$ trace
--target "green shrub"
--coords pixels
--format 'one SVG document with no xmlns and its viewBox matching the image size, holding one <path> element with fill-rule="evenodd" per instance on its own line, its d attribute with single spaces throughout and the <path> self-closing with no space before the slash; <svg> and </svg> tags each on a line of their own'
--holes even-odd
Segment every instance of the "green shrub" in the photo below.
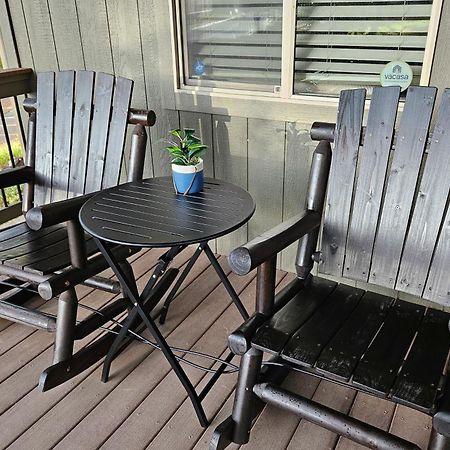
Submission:
<svg viewBox="0 0 450 450">
<path fill-rule="evenodd" d="M 4 192 L 8 203 L 8 205 L 12 205 L 20 201 L 19 194 L 16 186 L 4 188 Z M 3 143 L 0 147 L 0 171 L 10 166 L 10 158 L 7 145 Z M 23 149 L 21 143 L 17 140 L 11 142 L 11 146 L 12 152 L 16 162 L 18 158 L 23 158 Z M 0 203 L 1 207 L 5 207 L 2 195 L 0 198 Z"/>
<path fill-rule="evenodd" d="M 10 158 L 7 145 L 3 143 L 0 147 L 0 170 L 5 168 L 10 165 Z M 23 149 L 21 144 L 19 140 L 15 140 L 11 142 L 12 152 L 15 160 L 23 157 Z"/>
</svg>

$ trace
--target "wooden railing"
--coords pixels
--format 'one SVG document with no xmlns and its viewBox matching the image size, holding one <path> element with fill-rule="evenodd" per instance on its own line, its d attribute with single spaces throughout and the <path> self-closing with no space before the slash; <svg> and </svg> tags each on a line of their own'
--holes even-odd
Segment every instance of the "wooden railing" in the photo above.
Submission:
<svg viewBox="0 0 450 450">
<path fill-rule="evenodd" d="M 13 167 L 23 163 L 24 156 L 26 135 L 24 130 L 25 126 L 26 116 L 21 105 L 24 95 L 34 91 L 34 73 L 32 69 L 26 68 L 21 69 L 8 69 L 0 70 L 0 159 L 1 169 L 8 167 Z M 0 224 L 4 223 L 20 215 L 22 194 L 20 186 L 0 189 Z"/>
</svg>

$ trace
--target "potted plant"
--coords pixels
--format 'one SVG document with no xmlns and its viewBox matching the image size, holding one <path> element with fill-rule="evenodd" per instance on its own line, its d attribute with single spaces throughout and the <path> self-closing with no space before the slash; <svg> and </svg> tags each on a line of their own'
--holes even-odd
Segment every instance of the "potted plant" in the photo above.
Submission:
<svg viewBox="0 0 450 450">
<path fill-rule="evenodd" d="M 203 188 L 203 161 L 201 157 L 205 152 L 207 148 L 195 134 L 195 130 L 187 128 L 183 130 L 179 129 L 174 129 L 169 132 L 172 136 L 176 138 L 177 141 L 169 140 L 169 145 L 164 149 L 172 155 L 172 174 L 175 191 L 184 195 L 200 192 Z"/>
</svg>

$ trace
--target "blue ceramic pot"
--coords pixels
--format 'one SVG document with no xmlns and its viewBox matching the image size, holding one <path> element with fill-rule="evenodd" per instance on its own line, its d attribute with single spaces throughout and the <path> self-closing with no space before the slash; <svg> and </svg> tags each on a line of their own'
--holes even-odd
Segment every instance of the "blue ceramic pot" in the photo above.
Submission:
<svg viewBox="0 0 450 450">
<path fill-rule="evenodd" d="M 204 180 L 203 167 L 203 162 L 201 159 L 198 164 L 194 166 L 184 166 L 180 165 L 172 164 L 172 174 L 175 188 L 177 193 L 186 194 L 193 194 L 202 191 L 203 187 Z"/>
</svg>

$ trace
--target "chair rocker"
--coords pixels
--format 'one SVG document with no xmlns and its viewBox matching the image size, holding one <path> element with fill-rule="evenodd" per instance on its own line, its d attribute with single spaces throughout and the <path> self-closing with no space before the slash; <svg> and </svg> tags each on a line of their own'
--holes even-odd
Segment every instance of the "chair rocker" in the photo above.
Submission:
<svg viewBox="0 0 450 450">
<path fill-rule="evenodd" d="M 433 427 L 429 449 L 450 449 L 450 391 L 447 376 L 447 360 L 450 346 L 449 313 L 401 300 L 400 292 L 405 292 L 435 303 L 441 307 L 450 305 L 450 175 L 450 89 L 444 90 L 433 133 L 429 131 L 437 90 L 431 87 L 409 87 L 401 114 L 398 110 L 400 90 L 396 87 L 373 89 L 367 125 L 363 126 L 366 94 L 364 89 L 341 91 L 336 124 L 314 123 L 310 137 L 320 141 L 314 153 L 310 176 L 306 211 L 232 252 L 228 259 L 234 272 L 242 275 L 257 267 L 256 312 L 229 337 L 229 346 L 234 353 L 242 356 L 232 415 L 216 428 L 210 446 L 211 450 L 222 449 L 231 443 L 247 444 L 253 420 L 266 404 L 274 405 L 370 448 L 385 449 L 418 449 L 415 444 L 280 387 L 279 383 L 290 369 L 301 371 L 416 409 L 432 416 Z M 278 294 L 274 295 L 276 254 L 299 238 L 296 266 L 297 278 Z M 383 295 L 346 284 L 320 277 L 320 273 L 384 287 L 389 295 Z M 270 354 L 277 365 L 263 363 L 263 353 Z M 317 276 L 310 275 L 315 261 L 319 263 Z"/>
<path fill-rule="evenodd" d="M 147 135 L 144 127 L 154 125 L 155 117 L 153 111 L 130 109 L 133 82 L 126 78 L 88 71 L 38 72 L 36 79 L 36 96 L 25 99 L 24 106 L 29 115 L 25 165 L 0 172 L 0 188 L 24 184 L 22 207 L 26 222 L 0 231 L 0 271 L 3 295 L 0 301 L 0 317 L 55 333 L 53 365 L 44 371 L 40 379 L 40 388 L 44 391 L 56 386 L 78 374 L 105 355 L 113 338 L 107 334 L 73 356 L 74 340 L 83 338 L 126 309 L 127 301 L 121 299 L 103 308 L 100 316 L 94 313 L 77 325 L 77 298 L 74 287 L 80 283 L 115 293 L 121 293 L 120 283 L 96 275 L 110 266 L 97 250 L 94 241 L 85 235 L 78 221 L 79 209 L 96 191 L 116 185 L 119 181 L 124 152 L 127 123 L 136 124 L 131 139 L 131 151 L 128 167 L 128 181 L 142 178 Z M 59 296 L 57 318 L 23 306 L 30 290 L 38 293 L 45 300 Z M 117 255 L 128 274 L 131 269 L 125 258 L 135 251 L 129 248 L 116 248 Z"/>
</svg>

